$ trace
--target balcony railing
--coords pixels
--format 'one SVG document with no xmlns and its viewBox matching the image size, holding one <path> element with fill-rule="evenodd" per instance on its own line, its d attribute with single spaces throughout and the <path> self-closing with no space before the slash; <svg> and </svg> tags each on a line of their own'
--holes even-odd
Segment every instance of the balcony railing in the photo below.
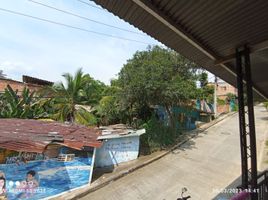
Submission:
<svg viewBox="0 0 268 200">
<path fill-rule="evenodd" d="M 252 191 L 249 189 L 243 189 L 244 188 L 240 186 L 236 188 L 242 189 L 244 191 L 236 195 L 231 199 L 234 200 L 268 200 L 268 170 L 266 170 L 257 175 L 257 187 L 256 189 Z M 250 193 L 257 193 L 254 198 L 253 195 L 252 195 L 251 199 L 250 197 Z"/>
<path fill-rule="evenodd" d="M 268 200 L 268 171 L 266 170 L 264 171 L 258 175 L 257 185 L 258 193 L 258 200 Z"/>
</svg>

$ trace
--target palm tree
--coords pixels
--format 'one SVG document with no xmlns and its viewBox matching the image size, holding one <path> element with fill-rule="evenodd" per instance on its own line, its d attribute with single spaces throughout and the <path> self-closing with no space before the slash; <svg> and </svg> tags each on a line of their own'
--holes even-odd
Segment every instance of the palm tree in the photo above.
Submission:
<svg viewBox="0 0 268 200">
<path fill-rule="evenodd" d="M 77 108 L 76 105 L 83 103 L 86 95 L 84 89 L 86 83 L 85 74 L 84 76 L 82 70 L 80 67 L 73 77 L 70 73 L 63 74 L 64 79 L 65 77 L 66 84 L 63 84 L 62 82 L 55 84 L 51 87 L 47 87 L 44 91 L 45 95 L 49 96 L 54 110 L 53 118 L 57 120 L 66 121 L 73 123 L 75 122 L 88 125 L 93 123 L 94 125 L 95 121 L 94 116 L 82 107 Z"/>
</svg>

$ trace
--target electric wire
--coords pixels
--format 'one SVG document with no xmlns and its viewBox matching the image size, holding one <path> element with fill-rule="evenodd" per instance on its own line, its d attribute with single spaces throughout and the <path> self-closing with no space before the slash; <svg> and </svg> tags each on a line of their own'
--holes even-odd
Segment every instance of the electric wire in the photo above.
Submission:
<svg viewBox="0 0 268 200">
<path fill-rule="evenodd" d="M 102 25 L 112 28 L 113 28 L 123 31 L 131 33 L 140 35 L 145 36 L 147 35 L 144 34 L 139 32 L 133 31 L 126 29 L 115 26 L 101 22 L 96 20 L 90 19 L 90 18 L 79 15 L 72 12 L 57 8 L 53 6 L 42 3 L 32 0 L 27 0 L 30 2 L 46 7 L 50 9 L 52 9 L 69 15 L 82 19 L 92 22 Z"/>
<path fill-rule="evenodd" d="M 0 7 L 0 11 L 3 11 L 9 13 L 26 17 L 37 20 L 57 25 L 62 26 L 73 29 L 79 30 L 85 32 L 91 33 L 108 37 L 122 40 L 139 43 L 149 45 L 153 45 L 153 44 L 137 40 L 127 38 L 119 36 L 112 35 L 105 33 L 95 31 L 84 28 L 79 27 L 63 23 L 54 21 L 52 20 L 47 19 L 38 17 L 23 13 L 7 9 L 3 8 Z"/>
</svg>

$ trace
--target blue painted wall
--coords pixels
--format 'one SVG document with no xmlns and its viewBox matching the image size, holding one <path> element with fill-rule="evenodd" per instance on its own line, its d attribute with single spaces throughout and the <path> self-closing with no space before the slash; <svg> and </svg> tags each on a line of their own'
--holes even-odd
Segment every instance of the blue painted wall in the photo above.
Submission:
<svg viewBox="0 0 268 200">
<path fill-rule="evenodd" d="M 173 106 L 172 111 L 177 119 L 178 119 L 176 122 L 176 126 L 178 130 L 192 130 L 196 128 L 196 124 L 195 123 L 198 119 L 199 121 L 199 114 L 200 114 L 197 110 L 191 109 L 184 107 L 174 107 Z M 157 115 L 159 119 L 160 120 L 164 121 L 165 124 L 167 124 L 169 120 L 168 119 L 168 115 L 165 110 L 164 107 L 160 106 L 158 106 L 156 110 Z"/>
<path fill-rule="evenodd" d="M 6 188 L 8 200 L 27 199 L 32 200 L 36 200 L 55 195 L 59 194 L 65 191 L 79 187 L 89 183 L 89 177 L 91 169 L 92 158 L 80 158 L 76 157 L 73 161 L 63 162 L 57 161 L 56 159 L 52 159 L 39 161 L 31 161 L 27 163 L 9 164 L 0 164 L 0 171 L 4 173 L 6 178 Z M 31 190 L 19 190 L 26 179 L 26 175 L 29 170 L 34 170 L 36 173 L 35 178 L 39 183 L 39 187 Z"/>
</svg>

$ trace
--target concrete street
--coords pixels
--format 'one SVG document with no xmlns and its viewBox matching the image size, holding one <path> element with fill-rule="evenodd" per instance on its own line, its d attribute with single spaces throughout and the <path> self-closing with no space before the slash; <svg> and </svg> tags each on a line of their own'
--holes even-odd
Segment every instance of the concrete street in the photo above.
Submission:
<svg viewBox="0 0 268 200">
<path fill-rule="evenodd" d="M 240 150 L 238 120 L 238 113 L 228 118 L 211 127 L 168 155 L 120 179 L 111 183 L 104 187 L 82 198 L 84 200 L 133 200 L 137 199 L 148 200 L 174 200 L 180 197 L 180 192 L 182 187 L 187 187 L 188 191 L 186 195 L 190 194 L 193 200 L 199 200 L 220 199 L 218 195 L 219 190 L 227 187 L 237 182 L 240 175 Z M 264 144 L 268 131 L 268 112 L 265 111 L 264 107 L 256 106 L 255 111 L 257 139 L 258 157 L 259 167 L 262 161 Z"/>
</svg>

